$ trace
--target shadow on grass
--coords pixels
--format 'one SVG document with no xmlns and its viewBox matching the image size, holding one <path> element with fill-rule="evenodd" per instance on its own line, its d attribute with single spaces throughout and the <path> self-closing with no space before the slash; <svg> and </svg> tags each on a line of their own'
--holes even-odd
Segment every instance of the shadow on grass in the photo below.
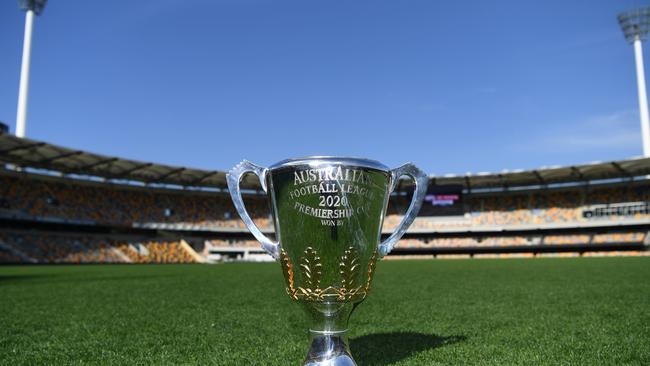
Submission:
<svg viewBox="0 0 650 366">
<path fill-rule="evenodd" d="M 392 332 L 390 333 L 380 333 L 367 335 L 352 339 L 350 342 L 350 346 L 354 359 L 361 365 L 385 366 L 393 364 L 416 353 L 464 341 L 468 337 L 462 336 L 446 336 L 448 337 L 412 332 Z"/>
</svg>

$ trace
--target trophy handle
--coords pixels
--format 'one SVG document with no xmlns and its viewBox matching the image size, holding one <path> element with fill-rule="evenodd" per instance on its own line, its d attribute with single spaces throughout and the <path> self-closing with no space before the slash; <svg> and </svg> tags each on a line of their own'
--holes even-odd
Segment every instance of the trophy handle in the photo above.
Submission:
<svg viewBox="0 0 650 366">
<path fill-rule="evenodd" d="M 428 182 L 428 175 L 411 163 L 407 163 L 397 168 L 391 170 L 392 179 L 391 194 L 396 187 L 400 177 L 405 176 L 411 177 L 415 183 L 415 190 L 409 207 L 398 227 L 388 238 L 379 245 L 379 253 L 382 257 L 390 253 L 398 241 L 403 235 L 416 217 L 420 209 L 427 190 Z"/>
<path fill-rule="evenodd" d="M 260 243 L 265 251 L 277 260 L 279 252 L 279 244 L 266 237 L 253 221 L 249 215 L 244 205 L 240 188 L 240 183 L 243 176 L 248 173 L 253 173 L 257 176 L 264 191 L 267 192 L 266 179 L 267 169 L 252 163 L 246 160 L 244 160 L 227 173 L 227 184 L 235 207 L 241 218 L 249 230 Z"/>
</svg>

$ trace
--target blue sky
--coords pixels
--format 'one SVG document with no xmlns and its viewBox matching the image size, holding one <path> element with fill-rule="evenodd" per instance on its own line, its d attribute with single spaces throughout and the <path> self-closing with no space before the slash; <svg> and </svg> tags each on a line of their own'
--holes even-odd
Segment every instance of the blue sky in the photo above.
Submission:
<svg viewBox="0 0 650 366">
<path fill-rule="evenodd" d="M 148 161 L 212 169 L 228 169 L 243 158 L 266 165 L 288 157 L 311 155 L 347 155 L 374 158 L 392 167 L 410 160 L 432 174 L 492 171 L 621 159 L 642 154 L 632 47 L 625 42 L 616 22 L 617 13 L 649 4 L 643 1 L 614 0 L 604 1 L 380 1 L 185 0 L 97 1 L 50 0 L 43 14 L 35 21 L 27 137 L 95 152 Z M 0 2 L 0 118 L 14 130 L 24 19 L 14 0 Z"/>
</svg>

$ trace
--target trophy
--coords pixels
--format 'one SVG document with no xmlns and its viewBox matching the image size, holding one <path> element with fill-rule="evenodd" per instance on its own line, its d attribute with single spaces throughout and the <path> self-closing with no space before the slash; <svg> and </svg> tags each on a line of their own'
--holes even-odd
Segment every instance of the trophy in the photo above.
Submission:
<svg viewBox="0 0 650 366">
<path fill-rule="evenodd" d="M 329 157 L 309 157 L 282 161 L 268 168 L 261 167 L 245 160 L 233 168 L 227 175 L 228 187 L 235 207 L 247 227 L 268 253 L 280 262 L 285 279 L 287 294 L 305 310 L 309 317 L 311 346 L 302 366 L 356 366 L 349 349 L 347 338 L 348 320 L 354 309 L 368 296 L 377 260 L 389 253 L 416 217 L 427 189 L 428 177 L 420 169 L 409 163 L 392 170 L 377 161 L 355 158 Z M 246 211 L 241 194 L 240 183 L 245 174 L 255 174 L 270 201 L 275 230 L 275 242 L 263 234 Z M 415 190 L 409 208 L 396 230 L 380 244 L 382 225 L 390 195 L 403 175 L 415 181 Z"/>
</svg>

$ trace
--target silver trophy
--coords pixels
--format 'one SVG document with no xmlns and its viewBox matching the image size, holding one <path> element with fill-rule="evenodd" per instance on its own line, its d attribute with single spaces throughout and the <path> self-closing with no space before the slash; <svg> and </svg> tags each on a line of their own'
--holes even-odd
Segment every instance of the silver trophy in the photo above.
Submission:
<svg viewBox="0 0 650 366">
<path fill-rule="evenodd" d="M 316 366 L 344 366 L 356 365 L 350 353 L 346 334 L 351 313 L 368 295 L 375 269 L 376 261 L 390 252 L 415 218 L 420 208 L 427 189 L 428 178 L 420 169 L 409 163 L 392 170 L 377 161 L 354 158 L 327 157 L 309 157 L 282 161 L 268 168 L 261 167 L 247 161 L 240 163 L 227 174 L 227 182 L 234 205 L 245 224 L 266 251 L 281 264 L 286 283 L 286 291 L 291 298 L 299 303 L 309 316 L 311 345 L 303 365 Z M 262 188 L 270 198 L 274 222 L 276 241 L 271 240 L 260 231 L 245 209 L 240 188 L 241 178 L 250 173 L 257 175 Z M 385 241 L 380 242 L 382 225 L 390 195 L 401 176 L 408 176 L 415 181 L 415 191 L 408 210 L 397 229 Z"/>
</svg>

